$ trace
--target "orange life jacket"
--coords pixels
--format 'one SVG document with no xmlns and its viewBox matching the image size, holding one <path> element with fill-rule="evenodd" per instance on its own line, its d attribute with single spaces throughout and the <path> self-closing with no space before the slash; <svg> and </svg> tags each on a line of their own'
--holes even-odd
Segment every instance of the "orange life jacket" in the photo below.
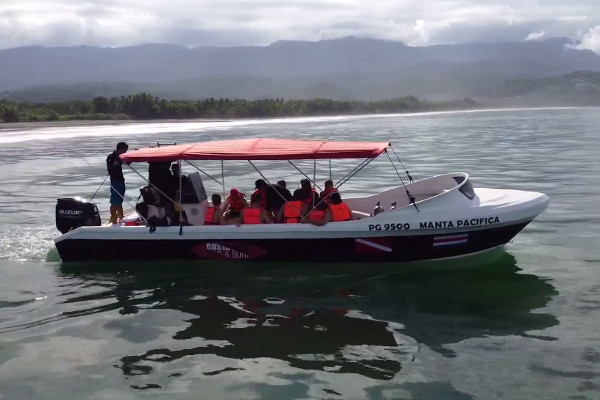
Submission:
<svg viewBox="0 0 600 400">
<path fill-rule="evenodd" d="M 320 210 L 314 209 L 316 210 L 312 210 L 309 214 L 309 220 L 313 221 L 322 220 L 325 214 L 325 210 Z"/>
<path fill-rule="evenodd" d="M 349 207 L 343 202 L 339 204 L 330 204 L 329 207 L 332 213 L 334 222 L 345 221 L 351 220 L 351 213 Z"/>
<path fill-rule="evenodd" d="M 206 212 L 205 217 L 205 225 L 216 225 L 220 223 L 214 221 L 215 210 L 216 212 L 217 208 L 215 207 L 209 207 Z"/>
<path fill-rule="evenodd" d="M 242 193 L 239 193 L 235 196 L 231 196 L 230 199 L 230 204 L 229 206 L 231 211 L 236 212 L 240 212 L 244 206 L 243 200 L 244 196 Z"/>
<path fill-rule="evenodd" d="M 284 219 L 283 217 L 285 223 L 299 223 L 301 216 L 301 209 L 303 202 L 301 201 L 291 201 L 285 204 L 284 213 Z"/>
<path fill-rule="evenodd" d="M 260 224 L 261 220 L 260 216 L 262 211 L 260 208 L 245 208 L 243 211 L 243 223 L 246 224 Z"/>
</svg>

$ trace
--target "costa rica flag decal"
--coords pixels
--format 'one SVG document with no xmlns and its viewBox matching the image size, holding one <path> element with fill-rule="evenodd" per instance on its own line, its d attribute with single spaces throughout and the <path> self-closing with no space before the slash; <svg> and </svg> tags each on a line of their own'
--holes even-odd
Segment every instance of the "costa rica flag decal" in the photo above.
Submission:
<svg viewBox="0 0 600 400">
<path fill-rule="evenodd" d="M 467 243 L 469 235 L 467 233 L 463 234 L 459 234 L 439 236 L 433 236 L 433 247 L 445 247 L 449 246 L 462 245 Z"/>
<path fill-rule="evenodd" d="M 374 238 L 362 239 L 355 239 L 355 252 L 358 254 L 386 254 L 392 252 L 392 238 L 384 237 L 372 237 Z"/>
</svg>

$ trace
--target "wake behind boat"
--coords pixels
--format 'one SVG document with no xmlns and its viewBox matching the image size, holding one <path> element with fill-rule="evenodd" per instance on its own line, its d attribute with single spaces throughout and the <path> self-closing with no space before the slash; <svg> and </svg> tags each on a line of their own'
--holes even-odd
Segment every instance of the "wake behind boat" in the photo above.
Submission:
<svg viewBox="0 0 600 400">
<path fill-rule="evenodd" d="M 194 202 L 176 203 L 187 213 L 190 226 L 152 226 L 144 219 L 143 224 L 100 225 L 97 208 L 91 203 L 60 199 L 57 205 L 57 225 L 64 233 L 54 240 L 62 260 L 186 259 L 249 260 L 263 261 L 372 262 L 396 262 L 439 259 L 469 255 L 504 245 L 547 207 L 548 197 L 542 193 L 504 189 L 473 188 L 467 173 L 453 173 L 440 175 L 413 182 L 407 171 L 409 183 L 405 183 L 389 153 L 396 155 L 388 142 L 333 142 L 259 138 L 251 139 L 216 141 L 139 149 L 121 155 L 121 160 L 128 163 L 149 162 L 192 162 L 201 160 L 246 161 L 262 175 L 253 162 L 259 160 L 286 160 L 296 167 L 292 160 L 319 160 L 360 159 L 359 164 L 336 183 L 338 188 L 382 154 L 387 155 L 401 183 L 398 187 L 368 196 L 343 199 L 352 211 L 352 221 L 330 222 L 322 226 L 300 223 L 290 224 L 204 225 L 204 213 L 208 204 L 201 194 Z M 200 176 L 198 172 L 187 176 L 198 194 L 204 190 Z M 381 212 L 374 215 L 373 210 L 379 205 Z M 138 214 L 131 214 L 128 219 L 138 219 Z M 225 193 L 225 176 L 221 182 Z"/>
</svg>

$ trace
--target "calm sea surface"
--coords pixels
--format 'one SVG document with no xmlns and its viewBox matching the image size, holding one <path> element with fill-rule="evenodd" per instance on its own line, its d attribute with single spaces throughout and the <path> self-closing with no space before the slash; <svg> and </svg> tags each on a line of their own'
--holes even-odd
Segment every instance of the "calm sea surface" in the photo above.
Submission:
<svg viewBox="0 0 600 400">
<path fill-rule="evenodd" d="M 326 399 L 600 399 L 600 110 L 592 109 L 523 110 L 390 116 L 290 119 L 264 121 L 147 123 L 121 125 L 23 129 L 0 125 L 0 399 Z M 440 173 L 468 171 L 475 186 L 543 191 L 550 196 L 550 207 L 501 251 L 462 261 L 390 265 L 240 264 L 192 262 L 62 264 L 53 248 L 55 198 L 78 195 L 90 199 L 105 176 L 104 160 L 119 140 L 126 140 L 132 148 L 163 142 L 185 142 L 257 136 L 344 140 L 390 140 L 414 179 Z M 399 184 L 386 157 L 381 157 L 341 189 L 344 196 L 371 193 Z M 250 193 L 257 174 L 243 161 L 225 163 L 226 184 Z M 302 178 L 285 162 L 257 162 L 269 179 L 286 179 L 291 186 Z M 143 183 L 132 171 L 126 171 L 129 198 L 134 202 Z M 106 220 L 108 206 L 108 190 L 104 185 L 95 198 Z M 333 162 L 332 177 L 339 178 L 352 168 L 353 162 Z M 317 162 L 317 180 L 329 178 L 329 163 Z M 220 177 L 220 163 L 197 164 L 207 172 Z M 220 185 L 206 181 L 209 191 L 220 191 Z M 299 166 L 312 170 L 312 161 Z"/>
</svg>

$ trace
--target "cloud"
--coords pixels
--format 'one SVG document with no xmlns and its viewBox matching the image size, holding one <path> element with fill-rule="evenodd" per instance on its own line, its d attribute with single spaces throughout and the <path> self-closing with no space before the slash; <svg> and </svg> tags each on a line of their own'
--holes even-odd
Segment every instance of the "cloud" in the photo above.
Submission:
<svg viewBox="0 0 600 400">
<path fill-rule="evenodd" d="M 587 49 L 592 51 L 600 55 L 600 25 L 597 25 L 592 28 L 585 34 L 583 36 L 579 44 L 574 47 L 580 49 Z"/>
<path fill-rule="evenodd" d="M 538 40 L 544 37 L 545 35 L 545 31 L 541 30 L 542 31 L 538 31 L 530 33 L 525 39 L 525 41 L 533 41 Z"/>
<path fill-rule="evenodd" d="M 566 4 L 562 2 L 539 2 L 516 0 L 397 0 L 392 2 L 388 0 L 285 0 L 158 0 L 85 0 L 21 0 L 17 1 L 0 1 L 0 48 L 28 45 L 82 45 L 119 46 L 146 43 L 173 43 L 188 46 L 264 45 L 280 40 L 317 40 L 353 36 L 402 41 L 411 45 L 423 45 L 443 43 L 519 40 L 544 31 L 544 37 L 566 36 L 576 38 L 578 32 L 586 32 L 591 28 L 600 24 L 600 10 L 597 6 L 597 0 L 571 0 Z"/>
</svg>

